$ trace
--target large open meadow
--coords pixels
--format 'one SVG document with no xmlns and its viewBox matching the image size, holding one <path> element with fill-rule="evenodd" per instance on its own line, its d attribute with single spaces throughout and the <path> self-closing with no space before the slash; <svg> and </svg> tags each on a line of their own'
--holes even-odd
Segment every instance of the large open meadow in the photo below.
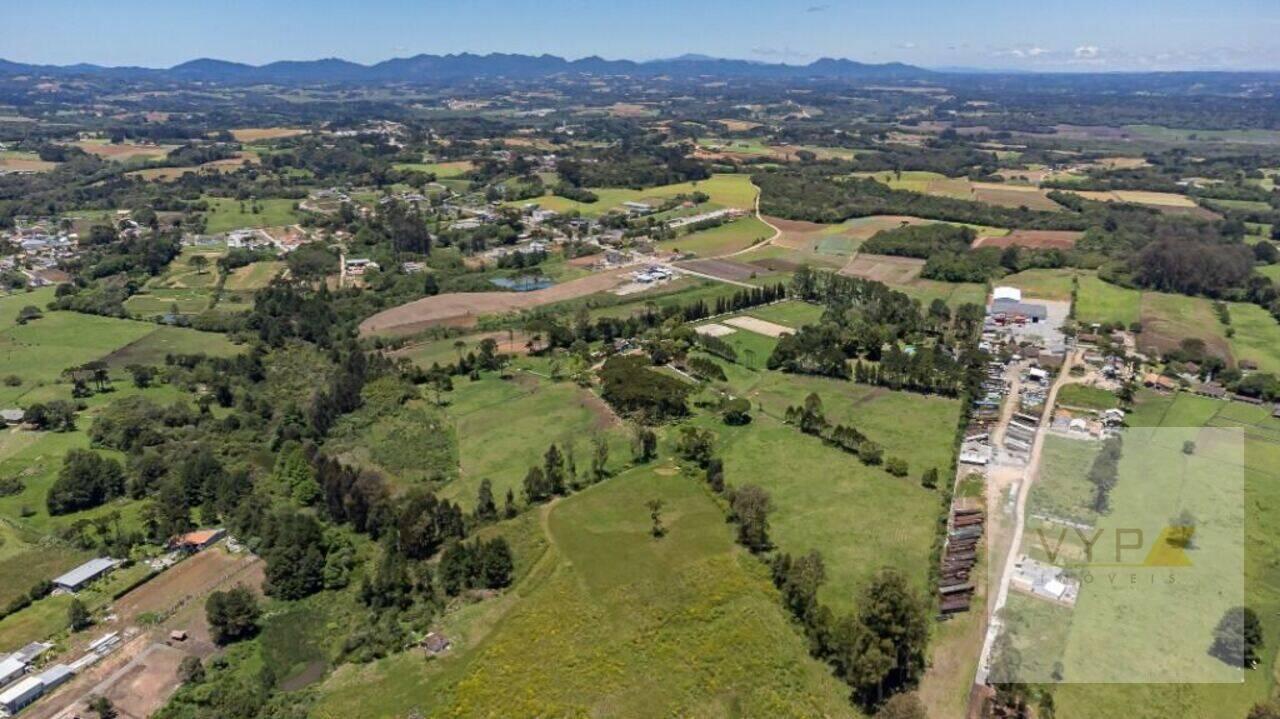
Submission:
<svg viewBox="0 0 1280 719">
<path fill-rule="evenodd" d="M 612 188 L 589 188 L 599 197 L 595 203 L 584 203 L 553 195 L 547 195 L 531 200 L 516 201 L 508 204 L 519 205 L 535 202 L 543 208 L 562 212 L 577 211 L 586 216 L 597 216 L 616 209 L 621 209 L 622 203 L 629 201 L 651 202 L 655 204 L 682 194 L 689 195 L 695 192 L 702 192 L 710 197 L 704 209 L 715 209 L 726 207 L 749 209 L 753 208 L 757 190 L 747 175 L 729 174 L 717 174 L 706 180 L 661 186 L 639 190 Z"/>
<path fill-rule="evenodd" d="M 1244 683 L 1171 685 L 1157 684 L 1064 684 L 1053 688 L 1059 716 L 1127 716 L 1144 719 L 1174 716 L 1244 717 L 1252 704 L 1269 698 L 1274 692 L 1280 629 L 1280 544 L 1273 530 L 1280 518 L 1280 421 L 1271 418 L 1266 408 L 1193 396 L 1186 393 L 1163 396 L 1143 391 L 1128 424 L 1132 427 L 1232 427 L 1244 430 L 1243 472 L 1244 482 L 1244 588 L 1246 605 L 1255 610 L 1262 621 L 1264 644 L 1260 666 L 1244 672 Z"/>
<path fill-rule="evenodd" d="M 298 220 L 297 200 L 273 198 L 240 201 L 231 198 L 213 197 L 201 198 L 209 205 L 205 215 L 207 223 L 206 231 L 212 235 L 237 229 L 270 227 L 295 224 Z M 254 211 L 255 205 L 258 211 Z"/>
<path fill-rule="evenodd" d="M 459 628 L 461 640 L 448 656 L 427 662 L 414 651 L 365 666 L 343 668 L 323 687 L 313 715 L 327 719 L 418 714 L 431 717 L 468 716 L 767 716 L 772 717 L 857 716 L 846 700 L 846 690 L 821 664 L 808 657 L 805 642 L 786 615 L 762 565 L 734 543 L 721 511 L 697 479 L 684 476 L 671 466 L 637 468 L 542 509 L 542 522 L 529 529 L 546 533 L 547 550 L 527 578 L 499 599 L 502 615 L 477 617 L 478 627 Z M 647 501 L 662 500 L 666 537 L 652 538 Z M 654 667 L 679 667 L 676 672 L 655 672 Z M 520 602 L 504 603 L 513 594 Z"/>
<path fill-rule="evenodd" d="M 829 579 L 820 597 L 836 610 L 850 610 L 863 583 L 882 565 L 899 569 L 923 593 L 935 526 L 941 507 L 937 491 L 922 488 L 919 476 L 932 467 L 945 477 L 952 466 L 952 445 L 960 409 L 958 401 L 889 390 L 838 380 L 727 368 L 731 391 L 752 401 L 752 423 L 738 427 L 725 426 L 715 418 L 703 418 L 697 423 L 715 430 L 719 437 L 719 452 L 724 459 L 727 483 L 756 483 L 770 491 L 776 510 L 770 519 L 772 537 L 780 550 L 799 555 L 816 548 L 824 555 Z M 909 475 L 898 479 L 879 467 L 867 467 L 856 458 L 781 422 L 787 407 L 801 404 L 811 392 L 822 398 L 827 419 L 833 424 L 850 424 L 884 447 L 885 456 L 909 460 Z"/>
</svg>

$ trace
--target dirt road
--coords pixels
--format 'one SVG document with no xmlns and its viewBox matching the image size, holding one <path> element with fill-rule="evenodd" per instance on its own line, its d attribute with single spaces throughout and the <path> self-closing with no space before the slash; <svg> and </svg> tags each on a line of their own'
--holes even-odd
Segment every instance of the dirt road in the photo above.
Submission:
<svg viewBox="0 0 1280 719">
<path fill-rule="evenodd" d="M 986 684 L 991 649 L 1001 629 L 998 613 L 1005 605 L 1025 526 L 1026 506 L 1031 484 L 1038 478 L 1044 439 L 1052 420 L 1052 414 L 1057 395 L 1062 386 L 1071 383 L 1070 370 L 1077 361 L 1077 350 L 1068 350 L 1063 365 L 1046 398 L 1040 421 L 1040 428 L 1036 433 L 1026 466 L 1021 475 L 1013 518 L 1012 536 L 1009 542 L 997 591 L 990 607 L 990 620 L 979 659 L 975 682 L 979 687 Z M 1011 392 L 1006 403 L 1008 407 L 1002 417 L 1000 431 L 1001 440 L 1007 427 L 1017 395 Z"/>
</svg>

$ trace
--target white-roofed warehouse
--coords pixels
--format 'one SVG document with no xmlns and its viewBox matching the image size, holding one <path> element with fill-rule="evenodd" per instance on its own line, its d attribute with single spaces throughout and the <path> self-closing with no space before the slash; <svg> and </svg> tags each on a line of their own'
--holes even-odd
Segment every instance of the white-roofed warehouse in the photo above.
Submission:
<svg viewBox="0 0 1280 719">
<path fill-rule="evenodd" d="M 119 562 L 110 558 L 97 558 L 88 561 L 53 580 L 55 587 L 69 591 L 76 591 L 112 570 Z"/>
</svg>

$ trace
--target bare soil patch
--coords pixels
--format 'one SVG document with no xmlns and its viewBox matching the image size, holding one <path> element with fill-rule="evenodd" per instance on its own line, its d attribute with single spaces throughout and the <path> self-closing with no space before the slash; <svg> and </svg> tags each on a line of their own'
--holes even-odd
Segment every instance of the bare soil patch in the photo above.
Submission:
<svg viewBox="0 0 1280 719">
<path fill-rule="evenodd" d="M 722 279 L 741 281 L 768 272 L 762 272 L 760 267 L 746 263 L 722 259 L 703 259 L 676 263 L 676 267 Z"/>
<path fill-rule="evenodd" d="M 759 127 L 761 123 L 750 121 L 735 119 L 720 119 L 715 121 L 725 126 L 727 130 L 734 132 L 744 132 Z"/>
<path fill-rule="evenodd" d="M 124 161 L 137 157 L 149 157 L 156 158 L 163 157 L 176 146 L 168 145 L 146 145 L 130 143 L 113 144 L 109 143 L 79 142 L 74 144 L 88 153 L 107 159 Z"/>
<path fill-rule="evenodd" d="M 776 338 L 786 334 L 794 334 L 796 330 L 787 326 L 748 316 L 741 316 L 724 319 L 724 324 L 743 329 L 754 333 Z"/>
<path fill-rule="evenodd" d="M 794 261 L 781 258 L 764 258 L 766 259 L 753 260 L 748 263 L 767 270 L 777 272 L 794 272 L 804 265 Z"/>
<path fill-rule="evenodd" d="M 1038 188 L 1014 185 L 1009 185 L 973 183 L 974 198 L 978 201 L 993 205 L 1013 208 L 1026 207 L 1031 210 L 1058 211 L 1064 209 L 1047 196 L 1046 192 Z"/>
<path fill-rule="evenodd" d="M 233 554 L 216 545 L 178 563 L 119 599 L 114 606 L 116 612 L 126 624 L 136 621 L 139 615 L 146 613 L 163 615 L 172 613 L 181 605 L 205 595 L 222 585 L 241 583 L 256 589 L 261 585 L 261 560 L 250 554 Z"/>
<path fill-rule="evenodd" d="M 245 128 L 230 131 L 232 135 L 238 142 L 249 142 L 276 139 L 295 136 L 307 133 L 309 131 L 299 128 L 271 127 L 269 128 Z"/>
<path fill-rule="evenodd" d="M 380 312 L 364 320 L 360 326 L 360 334 L 412 334 L 434 326 L 472 326 L 482 316 L 522 310 L 609 290 L 625 281 L 626 270 L 617 270 L 588 276 L 543 289 L 526 292 L 498 292 L 452 293 L 423 298 Z"/>
<path fill-rule="evenodd" d="M 917 278 L 924 267 L 925 261 L 919 259 L 861 253 L 844 268 L 839 273 L 882 282 L 886 284 L 905 284 Z"/>
<path fill-rule="evenodd" d="M 1008 235 L 1000 236 L 980 236 L 973 243 L 973 247 L 1002 247 L 1015 246 L 1033 248 L 1052 248 L 1066 250 L 1073 248 L 1077 241 L 1083 236 L 1083 232 L 1071 231 L 1029 230 L 1013 230 Z"/>
<path fill-rule="evenodd" d="M 1148 297 L 1144 294 L 1140 314 L 1143 331 L 1138 337 L 1138 347 L 1140 351 L 1161 353 L 1177 349 L 1185 338 L 1196 338 L 1204 341 L 1206 351 L 1221 358 L 1230 365 L 1234 360 L 1229 342 L 1217 331 L 1219 324 L 1208 302 L 1188 299 L 1182 307 L 1161 301 L 1156 296 Z"/>
<path fill-rule="evenodd" d="M 701 335 L 716 337 L 721 337 L 731 334 L 736 331 L 731 327 L 718 323 L 711 323 L 700 325 L 694 328 L 695 332 Z"/>
<path fill-rule="evenodd" d="M 791 249 L 808 249 L 816 240 L 820 233 L 829 226 L 823 224 L 796 220 L 787 220 L 770 217 L 764 217 L 765 221 L 777 228 L 781 233 L 772 243 Z"/>
<path fill-rule="evenodd" d="M 176 648 L 160 644 L 153 644 L 122 674 L 112 684 L 105 694 L 119 712 L 121 717 L 144 719 L 159 709 L 180 684 L 177 670 L 186 653 Z"/>
<path fill-rule="evenodd" d="M 9 157 L 0 157 L 0 173 L 5 172 L 45 172 L 53 170 L 57 167 L 58 163 L 41 160 L 37 158 Z"/>
<path fill-rule="evenodd" d="M 581 404 L 591 412 L 593 419 L 593 428 L 600 432 L 623 424 L 621 420 L 608 403 L 591 391 L 586 389 L 580 390 Z"/>
</svg>

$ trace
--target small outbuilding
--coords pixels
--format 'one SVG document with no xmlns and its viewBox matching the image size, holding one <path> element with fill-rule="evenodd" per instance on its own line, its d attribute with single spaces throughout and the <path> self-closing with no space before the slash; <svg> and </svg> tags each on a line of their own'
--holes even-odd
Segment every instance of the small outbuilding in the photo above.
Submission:
<svg viewBox="0 0 1280 719">
<path fill-rule="evenodd" d="M 448 650 L 451 646 L 451 642 L 444 634 L 437 632 L 430 632 L 423 640 L 421 644 L 428 653 L 433 655 L 442 653 Z"/>
</svg>

